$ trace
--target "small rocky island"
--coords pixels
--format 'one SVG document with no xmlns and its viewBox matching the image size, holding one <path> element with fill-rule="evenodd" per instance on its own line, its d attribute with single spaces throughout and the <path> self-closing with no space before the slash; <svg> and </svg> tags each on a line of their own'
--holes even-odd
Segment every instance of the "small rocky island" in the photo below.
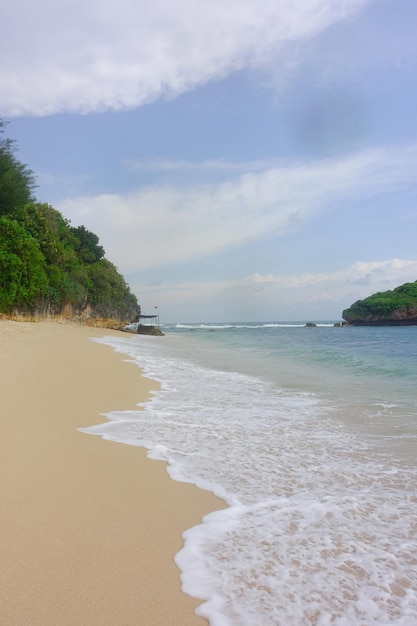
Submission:
<svg viewBox="0 0 417 626">
<path fill-rule="evenodd" d="M 379 292 L 363 300 L 358 300 L 349 308 L 343 311 L 342 318 L 352 325 L 366 325 L 379 326 L 388 325 L 392 326 L 411 325 L 417 325 L 417 281 L 410 283 L 406 283 L 390 291 L 383 292 Z"/>
</svg>

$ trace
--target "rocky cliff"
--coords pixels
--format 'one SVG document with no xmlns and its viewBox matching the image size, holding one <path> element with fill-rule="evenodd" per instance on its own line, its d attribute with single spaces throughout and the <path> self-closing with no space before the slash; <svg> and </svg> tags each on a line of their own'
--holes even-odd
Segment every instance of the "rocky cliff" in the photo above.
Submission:
<svg viewBox="0 0 417 626">
<path fill-rule="evenodd" d="M 58 308 L 51 307 L 48 303 L 40 303 L 40 306 L 25 309 L 24 307 L 14 309 L 7 313 L 0 313 L 0 318 L 21 321 L 31 321 L 35 322 L 44 320 L 74 323 L 103 328 L 107 328 L 117 330 L 123 330 L 127 324 L 133 321 L 140 313 L 140 306 L 129 300 L 124 307 L 100 306 L 94 307 L 87 305 L 83 307 L 80 306 L 68 305 Z"/>
</svg>

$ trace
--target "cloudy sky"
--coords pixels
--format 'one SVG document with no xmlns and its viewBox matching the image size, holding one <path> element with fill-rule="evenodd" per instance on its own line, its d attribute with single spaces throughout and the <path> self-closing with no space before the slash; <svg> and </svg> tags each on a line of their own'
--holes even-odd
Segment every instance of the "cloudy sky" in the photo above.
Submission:
<svg viewBox="0 0 417 626">
<path fill-rule="evenodd" d="M 152 0 L 15 0 L 2 9 L 0 28 L 0 116 L 9 122 L 8 135 L 18 141 L 18 158 L 28 164 L 37 175 L 37 198 L 58 208 L 74 225 L 83 224 L 98 235 L 108 257 L 125 277 L 147 314 L 157 305 L 163 321 L 340 320 L 342 311 L 359 298 L 417 279 L 417 3 L 413 0 Z"/>
</svg>

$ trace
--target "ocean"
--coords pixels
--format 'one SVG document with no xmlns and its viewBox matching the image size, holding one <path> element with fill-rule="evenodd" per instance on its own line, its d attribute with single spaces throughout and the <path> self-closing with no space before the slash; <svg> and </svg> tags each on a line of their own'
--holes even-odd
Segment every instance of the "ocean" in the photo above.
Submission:
<svg viewBox="0 0 417 626">
<path fill-rule="evenodd" d="M 109 412 L 107 423 L 82 430 L 109 439 L 147 448 L 150 457 L 167 461 L 171 478 L 192 483 L 223 498 L 228 507 L 207 515 L 201 524 L 184 532 L 184 547 L 175 557 L 186 593 L 205 600 L 197 611 L 214 626 L 324 626 L 417 625 L 417 327 L 335 327 L 330 320 L 311 328 L 299 323 L 168 324 L 161 326 L 165 338 L 129 334 L 95 340 L 124 354 L 142 368 L 146 376 L 160 381 L 161 388 L 139 411 Z"/>
</svg>

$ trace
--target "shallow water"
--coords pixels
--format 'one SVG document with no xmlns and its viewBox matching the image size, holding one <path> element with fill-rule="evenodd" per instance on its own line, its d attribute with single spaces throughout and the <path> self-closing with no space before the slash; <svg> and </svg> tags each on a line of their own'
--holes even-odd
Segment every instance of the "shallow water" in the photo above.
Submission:
<svg viewBox="0 0 417 626">
<path fill-rule="evenodd" d="M 396 624 L 406 626 L 417 625 L 417 465 L 417 328 L 336 328 L 329 322 L 307 329 L 305 323 L 233 324 L 165 326 L 163 338 L 130 335 L 100 339 L 140 365 L 148 376 L 160 380 L 162 389 L 139 411 L 110 413 L 108 423 L 83 430 L 111 439 L 148 448 L 150 457 L 167 460 L 172 478 L 192 482 L 223 497 L 230 507 L 206 516 L 202 524 L 185 532 L 185 547 L 176 557 L 186 592 L 206 600 L 199 610 L 215 626 L 271 626 Z"/>
</svg>

